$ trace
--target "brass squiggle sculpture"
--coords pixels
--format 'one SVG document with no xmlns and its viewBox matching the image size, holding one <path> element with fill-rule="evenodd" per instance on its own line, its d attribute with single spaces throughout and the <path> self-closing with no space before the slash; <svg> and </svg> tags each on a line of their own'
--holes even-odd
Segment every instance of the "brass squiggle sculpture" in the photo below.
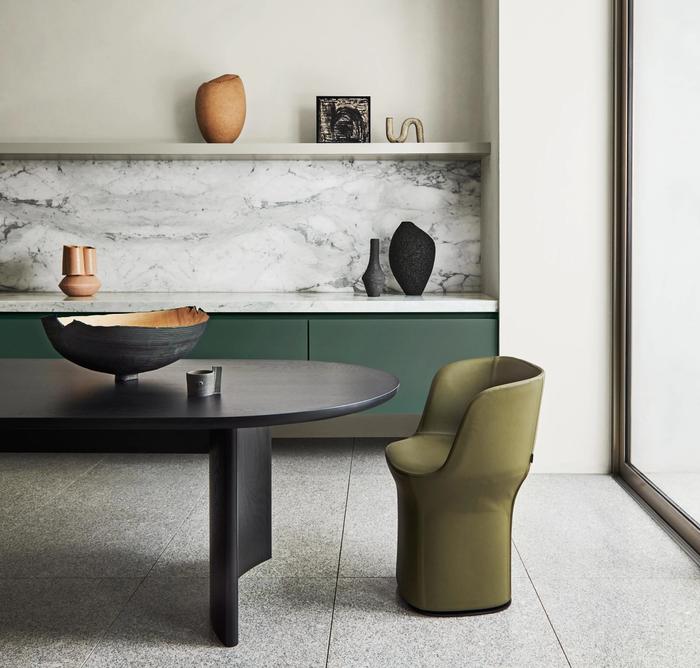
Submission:
<svg viewBox="0 0 700 668">
<path fill-rule="evenodd" d="M 422 123 L 419 119 L 411 117 L 406 119 L 403 123 L 401 127 L 400 135 L 397 138 L 394 134 L 393 121 L 393 117 L 386 117 L 386 132 L 387 140 L 392 143 L 402 143 L 406 141 L 411 126 L 415 127 L 416 133 L 416 142 L 424 142 L 424 132 Z"/>
</svg>

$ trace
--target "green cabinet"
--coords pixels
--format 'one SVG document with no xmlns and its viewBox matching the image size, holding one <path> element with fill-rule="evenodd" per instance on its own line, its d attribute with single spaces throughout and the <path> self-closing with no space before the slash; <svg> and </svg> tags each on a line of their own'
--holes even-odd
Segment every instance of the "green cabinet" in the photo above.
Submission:
<svg viewBox="0 0 700 668">
<path fill-rule="evenodd" d="M 56 358 L 61 356 L 53 348 L 48 340 L 41 323 L 41 317 L 46 314 L 28 313 L 9 313 L 0 315 L 0 358 Z"/>
<path fill-rule="evenodd" d="M 413 315 L 404 317 L 379 316 L 361 317 L 333 317 L 309 320 L 309 356 L 312 360 L 335 361 L 366 365 L 391 372 L 400 379 L 401 386 L 395 398 L 373 410 L 380 413 L 418 413 L 422 412 L 432 378 L 437 370 L 444 364 L 461 359 L 497 355 L 497 319 L 489 314 L 461 315 L 446 317 L 418 317 Z"/>
<path fill-rule="evenodd" d="M 432 378 L 440 366 L 459 359 L 495 355 L 498 349 L 498 321 L 495 313 L 473 314 L 408 314 L 404 315 L 374 314 L 213 314 L 202 338 L 190 356 L 194 358 L 247 359 L 305 359 L 354 363 L 390 371 L 400 379 L 401 386 L 396 398 L 373 410 L 380 413 L 421 413 Z M 0 313 L 0 357 L 58 357 L 46 338 L 40 320 L 42 313 Z"/>
<path fill-rule="evenodd" d="M 233 358 L 256 359 L 307 359 L 307 321 L 305 317 L 300 318 L 280 316 L 275 317 L 236 315 L 238 314 L 213 314 L 202 337 L 190 355 L 193 358 Z"/>
</svg>

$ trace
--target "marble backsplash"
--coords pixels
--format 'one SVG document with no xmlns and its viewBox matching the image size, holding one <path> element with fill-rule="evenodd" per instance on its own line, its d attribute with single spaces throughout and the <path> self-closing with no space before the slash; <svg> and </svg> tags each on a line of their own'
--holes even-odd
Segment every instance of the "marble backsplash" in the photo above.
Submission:
<svg viewBox="0 0 700 668">
<path fill-rule="evenodd" d="M 54 291 L 60 279 L 62 244 L 91 245 L 97 247 L 98 275 L 105 291 L 145 291 L 364 292 L 360 277 L 367 265 L 370 237 L 381 238 L 381 259 L 390 291 L 401 292 L 390 273 L 387 254 L 390 236 L 402 220 L 412 220 L 436 241 L 436 263 L 426 292 L 478 291 L 480 286 L 480 163 L 432 161 L 71 161 L 39 160 L 0 162 L 0 290 Z"/>
</svg>

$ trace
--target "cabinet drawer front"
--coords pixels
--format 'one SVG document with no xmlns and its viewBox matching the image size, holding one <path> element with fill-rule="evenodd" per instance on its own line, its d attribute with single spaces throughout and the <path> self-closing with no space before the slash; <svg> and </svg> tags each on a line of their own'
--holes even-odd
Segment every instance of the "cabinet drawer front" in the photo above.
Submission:
<svg viewBox="0 0 700 668">
<path fill-rule="evenodd" d="M 0 358 L 56 358 L 61 357 L 52 347 L 44 331 L 41 321 L 42 314 L 1 314 L 0 319 Z"/>
<path fill-rule="evenodd" d="M 402 384 L 396 397 L 373 411 L 387 413 L 421 413 L 435 372 L 443 365 L 456 360 L 493 355 L 497 354 L 497 321 L 494 317 L 422 319 L 412 318 L 325 319 L 309 320 L 309 355 L 311 360 L 334 361 L 360 364 L 385 370 L 397 375 Z"/>
<path fill-rule="evenodd" d="M 222 314 L 215 314 L 211 316 L 204 334 L 190 356 L 194 358 L 249 359 L 307 359 L 307 320 L 303 318 L 252 318 Z"/>
</svg>

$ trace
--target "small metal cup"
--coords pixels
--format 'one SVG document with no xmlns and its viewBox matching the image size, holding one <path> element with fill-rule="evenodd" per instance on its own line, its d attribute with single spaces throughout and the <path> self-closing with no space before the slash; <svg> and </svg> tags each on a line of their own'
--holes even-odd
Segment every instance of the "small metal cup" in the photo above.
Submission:
<svg viewBox="0 0 700 668">
<path fill-rule="evenodd" d="M 195 370 L 186 372 L 187 388 L 188 397 L 204 397 L 222 393 L 221 388 L 222 366 L 212 366 L 211 370 L 205 369 Z"/>
</svg>

